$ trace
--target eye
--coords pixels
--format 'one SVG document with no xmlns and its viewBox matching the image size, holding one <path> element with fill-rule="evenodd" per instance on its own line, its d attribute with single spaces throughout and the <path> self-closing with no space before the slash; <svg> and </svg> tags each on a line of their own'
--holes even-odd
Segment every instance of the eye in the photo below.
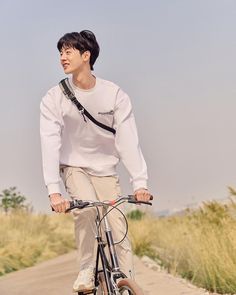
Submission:
<svg viewBox="0 0 236 295">
<path fill-rule="evenodd" d="M 71 52 L 72 51 L 68 50 L 67 49 L 66 54 L 71 54 Z"/>
</svg>

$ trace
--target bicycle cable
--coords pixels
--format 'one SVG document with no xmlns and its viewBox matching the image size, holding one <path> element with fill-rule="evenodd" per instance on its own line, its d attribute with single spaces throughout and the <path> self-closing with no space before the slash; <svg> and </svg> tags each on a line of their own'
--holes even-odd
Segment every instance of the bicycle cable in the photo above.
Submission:
<svg viewBox="0 0 236 295">
<path fill-rule="evenodd" d="M 125 221 L 125 225 L 126 229 L 125 233 L 123 237 L 120 241 L 116 242 L 114 242 L 114 246 L 115 245 L 122 243 L 126 237 L 128 232 L 128 224 L 127 219 L 125 215 L 118 207 L 120 205 L 126 201 L 123 201 L 118 204 L 114 206 L 112 205 L 109 206 L 113 207 L 107 211 L 100 220 L 98 227 L 100 231 L 101 229 L 101 223 L 102 221 L 105 217 L 106 216 L 114 209 L 116 209 L 121 214 Z"/>
</svg>

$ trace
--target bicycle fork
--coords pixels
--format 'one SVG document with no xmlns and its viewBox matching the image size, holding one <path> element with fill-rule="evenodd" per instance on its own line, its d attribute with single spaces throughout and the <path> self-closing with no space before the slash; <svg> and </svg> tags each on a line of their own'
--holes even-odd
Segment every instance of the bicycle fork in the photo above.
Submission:
<svg viewBox="0 0 236 295">
<path fill-rule="evenodd" d="M 116 252 L 111 230 L 107 216 L 106 217 L 107 208 L 103 208 L 104 212 L 103 211 L 104 217 L 104 230 L 106 237 L 107 244 L 109 252 L 111 264 L 111 270 L 110 277 L 107 269 L 108 261 L 107 261 L 104 249 L 105 245 L 99 232 L 98 231 L 97 236 L 96 238 L 98 242 L 97 262 L 96 269 L 98 269 L 99 253 L 101 258 L 102 265 L 104 272 L 104 276 L 107 288 L 108 294 L 108 295 L 112 295 L 119 294 L 119 292 L 114 280 L 118 279 L 118 278 L 122 277 L 120 270 L 120 269 Z"/>
</svg>

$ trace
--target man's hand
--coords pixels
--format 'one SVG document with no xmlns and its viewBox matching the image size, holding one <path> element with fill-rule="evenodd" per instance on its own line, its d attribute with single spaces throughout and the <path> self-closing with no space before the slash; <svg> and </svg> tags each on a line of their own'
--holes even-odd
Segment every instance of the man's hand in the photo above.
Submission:
<svg viewBox="0 0 236 295">
<path fill-rule="evenodd" d="M 139 188 L 141 189 L 137 189 L 134 193 L 135 197 L 137 201 L 142 201 L 146 202 L 150 201 L 151 197 L 151 196 L 150 192 L 147 189 L 143 188 Z"/>
<path fill-rule="evenodd" d="M 62 195 L 58 193 L 54 193 L 49 196 L 51 205 L 55 211 L 55 212 L 60 213 L 65 212 L 67 208 L 68 209 L 70 205 L 69 204 L 69 200 L 66 199 L 61 196 Z"/>
</svg>

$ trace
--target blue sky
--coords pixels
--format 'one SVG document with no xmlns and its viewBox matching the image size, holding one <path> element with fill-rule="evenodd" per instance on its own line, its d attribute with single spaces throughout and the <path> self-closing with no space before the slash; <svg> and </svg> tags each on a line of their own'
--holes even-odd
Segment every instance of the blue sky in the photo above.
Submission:
<svg viewBox="0 0 236 295">
<path fill-rule="evenodd" d="M 142 148 L 149 169 L 149 186 L 154 195 L 158 196 L 154 203 L 155 210 L 180 208 L 188 204 L 214 198 L 220 199 L 228 196 L 227 185 L 236 186 L 236 137 L 235 96 L 236 58 L 236 2 L 227 0 L 213 0 L 111 1 L 60 1 L 1 1 L 0 8 L 1 63 L 0 138 L 0 161 L 1 165 L 0 190 L 12 186 L 17 186 L 19 190 L 29 198 L 36 210 L 48 211 L 48 202 L 42 176 L 39 134 L 39 102 L 48 89 L 57 84 L 65 76 L 59 64 L 59 57 L 56 47 L 57 41 L 64 33 L 86 29 L 92 30 L 96 35 L 101 48 L 101 53 L 95 65 L 95 74 L 102 78 L 113 81 L 122 87 L 131 97 L 135 114 Z M 119 168 L 124 193 L 131 193 L 127 174 L 122 167 Z"/>
</svg>

